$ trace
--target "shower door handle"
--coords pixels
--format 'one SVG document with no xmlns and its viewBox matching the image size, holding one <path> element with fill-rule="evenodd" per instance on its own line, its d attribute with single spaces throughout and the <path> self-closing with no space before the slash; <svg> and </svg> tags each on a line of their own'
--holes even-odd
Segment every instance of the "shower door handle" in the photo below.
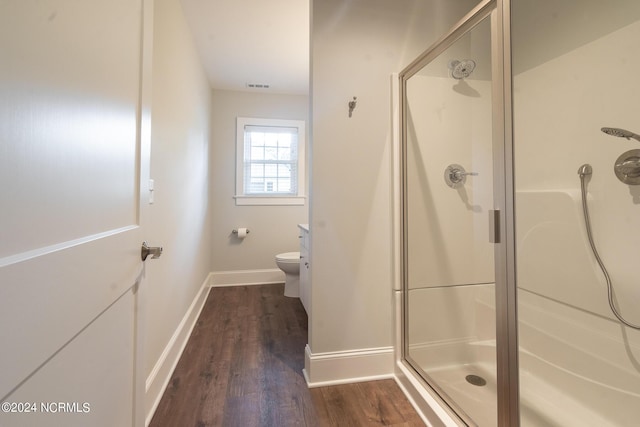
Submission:
<svg viewBox="0 0 640 427">
<path fill-rule="evenodd" d="M 489 210 L 489 239 L 490 243 L 500 243 L 500 210 Z"/>
</svg>

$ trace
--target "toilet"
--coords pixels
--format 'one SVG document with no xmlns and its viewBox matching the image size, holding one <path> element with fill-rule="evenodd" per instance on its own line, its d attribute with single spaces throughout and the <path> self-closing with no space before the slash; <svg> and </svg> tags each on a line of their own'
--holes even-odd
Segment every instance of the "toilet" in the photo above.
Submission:
<svg viewBox="0 0 640 427">
<path fill-rule="evenodd" d="M 288 252 L 276 255 L 276 264 L 285 274 L 285 284 L 284 295 L 288 297 L 300 297 L 299 289 L 300 269 L 300 252 Z"/>
</svg>

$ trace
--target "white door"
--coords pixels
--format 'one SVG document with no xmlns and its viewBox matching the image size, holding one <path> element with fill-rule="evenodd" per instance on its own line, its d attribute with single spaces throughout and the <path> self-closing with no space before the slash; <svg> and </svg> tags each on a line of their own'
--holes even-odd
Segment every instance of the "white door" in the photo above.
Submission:
<svg viewBox="0 0 640 427">
<path fill-rule="evenodd" d="M 131 426 L 140 424 L 141 391 L 140 330 L 137 320 L 144 266 L 139 254 L 143 237 L 140 220 L 144 205 L 140 203 L 148 177 L 148 138 L 145 101 L 148 97 L 145 78 L 148 60 L 143 54 L 143 14 L 143 0 L 0 0 L 0 404 L 0 426 Z"/>
</svg>

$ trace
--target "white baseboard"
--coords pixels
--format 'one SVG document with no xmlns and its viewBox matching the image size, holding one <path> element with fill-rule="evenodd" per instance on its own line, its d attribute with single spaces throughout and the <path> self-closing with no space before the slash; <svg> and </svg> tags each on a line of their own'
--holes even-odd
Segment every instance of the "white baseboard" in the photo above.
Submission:
<svg viewBox="0 0 640 427">
<path fill-rule="evenodd" d="M 145 426 L 148 426 L 168 384 L 175 368 L 182 354 L 205 303 L 210 289 L 211 277 L 211 272 L 202 284 L 201 288 L 186 313 L 161 355 L 147 379 L 146 384 L 145 400 L 146 410 Z"/>
<path fill-rule="evenodd" d="M 394 377 L 394 354 L 393 347 L 388 347 L 369 349 L 313 354 L 308 344 L 305 349 L 305 367 L 303 371 L 307 384 L 309 388 L 324 386 L 392 378 Z"/>
<path fill-rule="evenodd" d="M 214 287 L 233 286 L 256 285 L 278 283 L 284 283 L 285 279 L 284 272 L 277 268 L 275 269 L 245 270 L 231 271 L 220 271 L 211 273 L 211 286 Z"/>
</svg>

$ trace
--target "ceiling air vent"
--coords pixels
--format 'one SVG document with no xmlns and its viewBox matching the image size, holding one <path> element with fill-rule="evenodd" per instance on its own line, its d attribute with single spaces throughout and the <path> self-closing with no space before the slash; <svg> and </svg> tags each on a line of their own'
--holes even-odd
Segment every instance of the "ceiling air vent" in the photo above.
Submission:
<svg viewBox="0 0 640 427">
<path fill-rule="evenodd" d="M 267 89 L 271 86 L 269 84 L 253 83 L 247 83 L 246 86 L 247 88 L 258 89 Z"/>
</svg>

